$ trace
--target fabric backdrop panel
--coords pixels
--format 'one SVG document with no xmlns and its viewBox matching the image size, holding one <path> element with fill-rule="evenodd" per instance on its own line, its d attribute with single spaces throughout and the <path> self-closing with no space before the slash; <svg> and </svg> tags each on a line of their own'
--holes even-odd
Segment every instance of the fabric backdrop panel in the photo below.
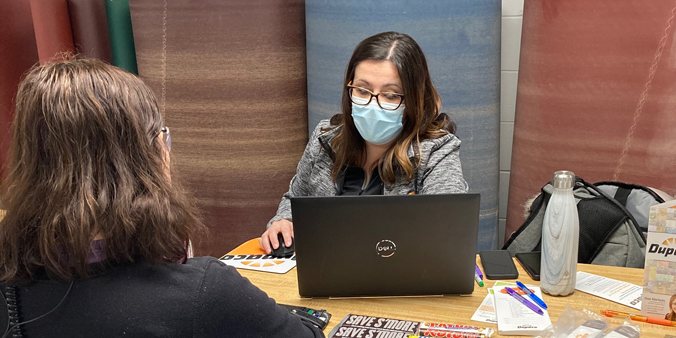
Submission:
<svg viewBox="0 0 676 338">
<path fill-rule="evenodd" d="M 101 0 L 68 0 L 68 8 L 73 35 L 73 39 L 75 47 L 77 53 L 87 57 L 96 58 L 112 64 L 112 56 L 110 39 L 105 2 Z"/>
<path fill-rule="evenodd" d="M 582 0 L 560 1 L 533 0 L 525 2 L 517 99 L 506 232 L 506 238 L 523 223 L 523 203 L 549 181 L 556 170 L 570 170 L 587 181 L 616 180 L 655 187 L 672 195 L 676 194 L 676 128 L 676 55 L 674 11 L 675 0 L 640 1 Z"/>
<path fill-rule="evenodd" d="M 130 2 L 140 76 L 152 87 L 164 108 L 167 124 L 172 130 L 172 160 L 197 197 L 211 231 L 211 240 L 197 246 L 198 253 L 219 256 L 245 241 L 261 235 L 267 223 L 274 215 L 282 196 L 286 191 L 308 139 L 307 117 L 304 4 L 299 0 L 264 1 L 178 0 L 165 1 L 142 0 Z"/>
<path fill-rule="evenodd" d="M 394 31 L 408 34 L 416 40 L 423 50 L 427 59 L 433 81 L 442 98 L 443 104 L 442 111 L 450 115 L 458 127 L 457 135 L 462 141 L 460 154 L 464 175 L 469 184 L 471 191 L 481 193 L 481 208 L 478 250 L 494 249 L 497 245 L 499 155 L 500 46 L 501 4 L 499 0 L 442 0 L 420 1 L 392 0 L 387 2 L 356 0 L 336 1 L 306 0 L 309 129 L 312 130 L 321 119 L 327 118 L 339 112 L 344 73 L 351 54 L 360 41 L 379 32 Z"/>
<path fill-rule="evenodd" d="M 129 0 L 106 0 L 105 5 L 111 44 L 113 64 L 134 74 L 138 74 L 136 57 L 130 10 Z"/>
<path fill-rule="evenodd" d="M 4 168 L 7 158 L 10 140 L 10 129 L 13 113 L 14 99 L 20 79 L 23 73 L 39 61 L 32 16 L 29 0 L 18 0 L 14 1 L 0 1 L 0 50 L 0 177 L 4 176 Z"/>
<path fill-rule="evenodd" d="M 30 0 L 31 11 L 38 53 L 41 64 L 59 57 L 60 53 L 74 53 L 73 37 L 68 10 L 67 0 Z"/>
</svg>

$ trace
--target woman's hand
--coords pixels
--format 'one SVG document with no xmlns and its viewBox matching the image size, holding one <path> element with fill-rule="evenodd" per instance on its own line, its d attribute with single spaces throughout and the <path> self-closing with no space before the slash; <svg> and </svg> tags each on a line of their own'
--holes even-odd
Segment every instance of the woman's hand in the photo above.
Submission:
<svg viewBox="0 0 676 338">
<path fill-rule="evenodd" d="M 292 238 L 294 237 L 293 228 L 293 223 L 285 219 L 273 222 L 270 226 L 261 236 L 259 240 L 259 245 L 267 254 L 271 254 L 273 248 L 276 249 L 278 248 L 280 244 L 278 240 L 278 234 L 282 233 L 284 240 L 284 245 L 288 247 L 292 244 Z"/>
</svg>

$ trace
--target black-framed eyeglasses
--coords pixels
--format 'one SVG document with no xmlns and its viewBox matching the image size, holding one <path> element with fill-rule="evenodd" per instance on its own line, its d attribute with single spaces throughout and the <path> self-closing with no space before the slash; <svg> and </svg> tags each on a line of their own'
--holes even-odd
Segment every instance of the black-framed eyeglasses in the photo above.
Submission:
<svg viewBox="0 0 676 338">
<path fill-rule="evenodd" d="M 383 92 L 376 94 L 365 88 L 351 85 L 351 81 L 347 86 L 348 93 L 352 102 L 359 105 L 368 105 L 375 96 L 378 106 L 385 110 L 395 110 L 399 108 L 403 102 L 404 98 L 404 94 L 389 92 Z"/>
<path fill-rule="evenodd" d="M 161 136 L 169 151 L 171 151 L 171 136 L 170 131 L 168 127 L 165 126 L 161 128 L 161 131 L 159 136 Z"/>
</svg>

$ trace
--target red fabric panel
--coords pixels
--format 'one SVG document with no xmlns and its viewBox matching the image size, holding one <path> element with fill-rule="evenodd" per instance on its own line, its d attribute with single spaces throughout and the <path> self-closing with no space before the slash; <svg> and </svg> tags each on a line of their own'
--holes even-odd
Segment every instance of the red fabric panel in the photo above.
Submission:
<svg viewBox="0 0 676 338">
<path fill-rule="evenodd" d="M 210 239 L 196 246 L 198 254 L 222 255 L 251 238 L 260 236 L 268 222 L 274 215 L 283 194 L 286 190 L 307 142 L 307 117 L 304 2 L 299 0 L 203 0 L 199 1 L 183 0 L 160 1 L 154 0 L 137 0 L 130 3 L 139 74 L 153 89 L 164 109 L 166 121 L 172 132 L 172 162 L 197 197 L 211 231 Z"/>
<path fill-rule="evenodd" d="M 570 170 L 587 181 L 616 180 L 651 186 L 676 195 L 676 131 L 676 55 L 674 11 L 675 2 L 671 0 L 632 1 L 598 0 L 569 0 L 565 1 L 534 0 L 525 2 L 513 147 L 506 232 L 506 238 L 524 222 L 522 204 L 548 181 L 556 170 Z"/>
<path fill-rule="evenodd" d="M 7 158 L 10 139 L 10 129 L 13 113 L 14 97 L 22 74 L 38 61 L 38 56 L 29 0 L 13 0 L 11 1 L 0 1 L 0 47 L 0 176 L 3 175 L 4 165 Z"/>
<path fill-rule="evenodd" d="M 30 3 L 34 26 L 35 34 L 40 62 L 42 64 L 58 56 L 59 53 L 66 52 L 74 53 L 73 38 L 67 4 L 67 0 L 30 0 Z"/>
<path fill-rule="evenodd" d="M 68 0 L 68 11 L 72 28 L 73 40 L 77 53 L 87 57 L 100 59 L 112 64 L 112 57 L 110 39 L 107 20 L 105 2 L 99 0 L 95 1 L 87 0 Z"/>
</svg>

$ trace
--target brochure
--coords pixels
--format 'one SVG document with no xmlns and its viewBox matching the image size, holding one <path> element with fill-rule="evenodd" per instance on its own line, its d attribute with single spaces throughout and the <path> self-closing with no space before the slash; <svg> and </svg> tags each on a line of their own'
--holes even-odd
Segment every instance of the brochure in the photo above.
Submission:
<svg viewBox="0 0 676 338">
<path fill-rule="evenodd" d="M 648 316 L 672 320 L 676 320 L 676 200 L 673 200 L 650 207 L 648 230 L 646 249 L 646 258 L 644 267 L 643 296 L 643 301 L 641 308 L 641 314 Z"/>
<path fill-rule="evenodd" d="M 289 258 L 276 258 L 270 255 L 224 255 L 220 260 L 224 263 L 236 268 L 284 274 L 296 266 L 295 255 Z"/>
<path fill-rule="evenodd" d="M 222 262 L 235 268 L 268 272 L 284 274 L 296 266 L 296 261 L 295 254 L 288 258 L 277 258 L 267 254 L 260 248 L 257 237 L 256 239 L 249 240 L 220 258 Z"/>
<path fill-rule="evenodd" d="M 576 278 L 576 290 L 584 292 L 628 306 L 640 310 L 642 298 L 643 288 L 637 285 L 626 282 L 584 272 L 578 270 Z"/>
<path fill-rule="evenodd" d="M 489 288 L 488 293 L 484 299 L 482 303 L 476 311 L 471 318 L 471 320 L 476 321 L 494 324 L 496 324 L 497 320 L 495 312 L 494 301 L 493 290 Z"/>
</svg>

